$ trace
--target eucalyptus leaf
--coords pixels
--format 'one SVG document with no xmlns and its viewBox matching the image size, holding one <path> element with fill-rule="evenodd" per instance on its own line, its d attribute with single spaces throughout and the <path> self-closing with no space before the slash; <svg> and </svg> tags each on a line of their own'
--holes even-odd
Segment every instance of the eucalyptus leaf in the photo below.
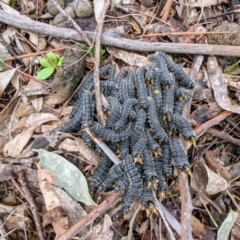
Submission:
<svg viewBox="0 0 240 240">
<path fill-rule="evenodd" d="M 50 60 L 55 64 L 53 65 L 57 65 L 57 58 L 55 53 L 51 52 L 50 51 L 47 55 Z"/>
<path fill-rule="evenodd" d="M 54 71 L 54 67 L 52 65 L 51 67 L 45 68 L 41 70 L 37 73 L 37 77 L 41 80 L 44 80 L 51 76 Z"/>
<path fill-rule="evenodd" d="M 218 231 L 217 238 L 217 240 L 227 240 L 228 238 L 228 236 L 238 216 L 238 213 L 231 210 L 228 215 L 227 217 L 222 224 Z"/>
<path fill-rule="evenodd" d="M 61 156 L 51 152 L 42 149 L 38 149 L 40 150 L 33 150 L 39 153 L 40 159 L 39 165 L 54 175 L 55 185 L 59 187 L 64 188 L 67 193 L 74 199 L 77 201 L 83 202 L 87 205 L 97 205 L 92 199 L 89 193 L 87 182 L 84 176 L 78 168 Z"/>
</svg>

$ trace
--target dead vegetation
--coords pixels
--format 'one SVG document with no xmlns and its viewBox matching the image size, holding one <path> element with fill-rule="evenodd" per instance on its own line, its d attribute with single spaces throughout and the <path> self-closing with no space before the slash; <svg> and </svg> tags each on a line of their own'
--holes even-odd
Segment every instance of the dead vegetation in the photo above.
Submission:
<svg viewBox="0 0 240 240">
<path fill-rule="evenodd" d="M 240 239 L 239 192 L 240 129 L 239 124 L 240 102 L 239 59 L 240 54 L 239 31 L 239 1 L 187 1 L 183 0 L 147 1 L 106 1 L 102 0 L 48 1 L 5 1 L 0 1 L 0 133 L 0 234 L 3 239 L 152 239 L 202 239 L 235 240 Z M 101 192 L 94 188 L 89 188 L 89 182 L 101 158 L 96 151 L 87 147 L 80 134 L 58 134 L 61 125 L 67 122 L 75 102 L 74 94 L 90 73 L 94 70 L 94 85 L 97 108 L 95 119 L 104 124 L 105 119 L 101 109 L 108 103 L 100 91 L 99 68 L 109 63 L 116 64 L 117 73 L 124 67 L 136 71 L 138 67 L 149 67 L 150 63 L 147 55 L 161 50 L 167 52 L 174 62 L 182 66 L 195 83 L 192 101 L 186 104 L 182 114 L 190 121 L 197 139 L 196 147 L 182 140 L 182 144 L 187 152 L 192 174 L 189 176 L 174 169 L 167 181 L 172 192 L 164 196 L 154 191 L 156 212 L 151 212 L 148 217 L 137 199 L 128 214 L 123 214 L 120 199 L 123 192 Z M 94 139 L 115 163 L 119 160 L 100 139 Z M 38 72 L 45 70 L 49 75 L 46 80 L 40 80 Z M 65 56 L 63 63 L 59 63 L 61 56 Z"/>
</svg>

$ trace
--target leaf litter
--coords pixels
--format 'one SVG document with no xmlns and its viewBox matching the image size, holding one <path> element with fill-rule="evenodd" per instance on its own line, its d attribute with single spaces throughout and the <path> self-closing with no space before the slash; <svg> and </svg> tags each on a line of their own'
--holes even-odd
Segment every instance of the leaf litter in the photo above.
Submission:
<svg viewBox="0 0 240 240">
<path fill-rule="evenodd" d="M 31 42 L 24 41 L 12 33 L 7 45 L 0 42 L 0 57 L 7 60 L 10 56 L 29 55 L 25 58 L 11 61 L 12 69 L 7 68 L 2 60 L 0 91 L 1 95 L 0 104 L 0 144 L 1 154 L 0 175 L 2 196 L 0 209 L 2 216 L 4 236 L 9 233 L 11 237 L 19 235 L 19 229 L 26 232 L 29 239 L 37 239 L 35 223 L 30 216 L 29 211 L 21 202 L 28 198 L 21 193 L 16 174 L 24 169 L 27 182 L 42 217 L 41 222 L 48 238 L 52 239 L 65 233 L 69 228 L 82 219 L 95 207 L 88 207 L 83 202 L 92 205 L 101 203 L 106 196 L 95 189 L 87 188 L 94 169 L 101 157 L 94 150 L 87 148 L 79 133 L 58 137 L 57 130 L 62 123 L 66 122 L 75 100 L 71 98 L 65 107 L 66 100 L 51 91 L 49 87 L 17 72 L 18 68 L 34 77 L 40 69 L 39 58 L 30 56 L 35 51 L 29 43 L 34 43 L 38 49 L 52 51 L 51 40 L 42 35 L 26 31 L 21 33 Z M 237 213 L 239 206 L 239 162 L 240 148 L 234 143 L 240 136 L 239 125 L 239 62 L 238 58 L 205 56 L 202 67 L 195 77 L 197 89 L 193 96 L 190 115 L 191 124 L 198 127 L 215 119 L 214 129 L 219 135 L 204 132 L 197 140 L 197 148 L 191 147 L 187 153 L 192 166 L 192 175 L 190 179 L 193 203 L 198 202 L 197 208 L 192 211 L 192 224 L 193 236 L 205 239 L 238 239 L 240 233 Z M 213 43 L 221 45 L 228 44 L 238 45 L 235 29 L 239 28 L 238 13 L 221 15 L 228 7 L 239 8 L 234 2 L 220 1 L 197 1 L 186 8 L 185 1 L 172 2 L 169 8 L 162 5 L 151 1 L 124 1 L 125 5 L 121 5 L 121 1 L 113 1 L 104 26 L 104 31 L 109 28 L 121 28 L 125 37 L 152 42 L 200 43 L 205 44 Z M 121 209 L 112 215 L 102 215 L 104 222 L 100 218 L 92 223 L 92 227 L 86 228 L 79 233 L 79 237 L 87 238 L 87 231 L 96 229 L 95 236 L 104 239 L 120 239 L 128 233 L 127 239 L 160 239 L 160 234 L 167 238 L 168 233 L 156 214 L 152 212 L 149 219 L 141 208 L 137 213 L 135 204 L 132 214 L 117 223 L 115 219 L 123 219 Z M 117 65 L 117 74 L 123 66 L 136 70 L 140 66 L 148 66 L 149 62 L 145 54 L 106 47 L 108 52 L 104 53 L 103 64 L 111 62 Z M 181 219 L 180 209 L 183 204 L 179 189 L 182 187 L 177 179 L 177 174 L 175 170 L 168 180 L 172 191 L 168 196 L 158 196 L 177 220 Z M 194 62 L 194 55 L 171 54 L 173 61 L 183 66 L 187 73 L 192 74 L 192 66 Z M 34 16 L 36 12 L 30 7 L 35 5 L 30 1 L 29 5 L 17 4 L 11 8 L 0 2 L 3 10 L 19 14 L 19 6 Z M 94 1 L 94 16 L 99 22 L 103 2 Z M 92 28 L 91 17 L 76 21 L 81 24 L 84 20 L 84 28 Z M 233 113 L 220 122 L 216 120 L 226 110 Z M 87 59 L 85 70 L 90 71 L 93 67 L 93 63 Z M 3 23 L 0 34 L 9 35 Z M 62 47 L 62 42 L 56 40 L 54 48 Z M 39 4 L 39 14 L 43 14 L 43 6 Z M 221 31 L 230 31 L 232 34 L 220 34 Z M 31 150 L 35 148 L 40 152 L 40 156 Z M 159 22 L 165 16 L 167 16 L 167 22 Z M 64 55 L 59 50 L 57 60 Z M 65 76 L 68 81 L 71 77 L 68 71 Z M 214 31 L 214 35 L 206 34 L 209 30 Z M 50 83 L 55 73 L 46 82 Z M 178 37 L 169 33 L 180 33 Z M 53 164 L 52 156 L 58 160 Z M 167 6 L 173 1 L 166 1 Z M 77 192 L 84 197 L 77 197 Z M 115 225 L 119 227 L 119 232 L 114 227 Z M 41 62 L 48 68 L 49 64 Z M 220 215 L 219 208 L 224 209 Z M 81 183 L 74 185 L 80 179 Z M 69 42 L 64 44 L 71 47 Z M 50 66 L 52 73 L 55 69 Z M 42 169 L 41 164 L 48 170 Z M 234 138 L 229 141 L 228 136 Z M 137 19 L 134 14 L 140 15 Z M 160 35 L 167 32 L 169 35 Z M 59 64 L 54 59 L 54 64 Z M 39 195 L 43 201 L 39 201 Z"/>
</svg>

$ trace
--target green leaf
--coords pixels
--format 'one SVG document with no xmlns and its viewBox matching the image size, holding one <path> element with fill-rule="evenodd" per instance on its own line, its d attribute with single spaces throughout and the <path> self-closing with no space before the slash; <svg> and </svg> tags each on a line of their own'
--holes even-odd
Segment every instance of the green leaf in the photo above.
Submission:
<svg viewBox="0 0 240 240">
<path fill-rule="evenodd" d="M 83 202 L 87 205 L 97 205 L 92 199 L 89 193 L 87 182 L 84 176 L 78 168 L 61 156 L 51 152 L 41 149 L 33 151 L 37 151 L 41 159 L 39 163 L 41 167 L 42 167 L 54 175 L 55 184 L 59 187 L 64 188 L 67 193 L 74 199 L 77 201 Z"/>
<path fill-rule="evenodd" d="M 58 67 L 61 66 L 64 59 L 64 55 L 63 57 L 59 58 L 57 65 Z"/>
<path fill-rule="evenodd" d="M 238 72 L 232 71 L 227 73 L 233 75 L 238 75 Z"/>
<path fill-rule="evenodd" d="M 51 52 L 50 51 L 47 55 L 50 60 L 55 64 L 53 65 L 57 65 L 57 58 L 55 53 Z"/>
<path fill-rule="evenodd" d="M 100 56 L 103 56 L 105 54 L 106 50 L 101 48 L 100 51 Z"/>
<path fill-rule="evenodd" d="M 231 65 L 232 68 L 236 66 L 240 63 L 240 60 L 237 61 L 237 62 Z"/>
<path fill-rule="evenodd" d="M 227 240 L 228 238 L 228 236 L 238 216 L 238 213 L 231 210 L 227 217 L 222 224 L 218 231 L 217 238 L 217 240 Z"/>
<path fill-rule="evenodd" d="M 37 77 L 41 80 L 44 80 L 51 76 L 54 71 L 54 67 L 52 65 L 51 67 L 45 68 L 41 70 L 37 73 Z"/>
<path fill-rule="evenodd" d="M 53 67 L 52 65 L 47 59 L 43 58 L 40 60 L 40 64 L 44 67 L 48 68 Z"/>
<path fill-rule="evenodd" d="M 4 60 L 1 56 L 0 59 L 0 63 L 4 63 Z"/>
<path fill-rule="evenodd" d="M 138 209 L 137 209 L 132 218 L 129 224 L 128 236 L 127 234 L 127 236 L 121 238 L 121 240 L 131 240 L 132 238 L 133 224 L 135 220 L 137 214 L 140 209 L 141 206 L 139 205 Z"/>
</svg>

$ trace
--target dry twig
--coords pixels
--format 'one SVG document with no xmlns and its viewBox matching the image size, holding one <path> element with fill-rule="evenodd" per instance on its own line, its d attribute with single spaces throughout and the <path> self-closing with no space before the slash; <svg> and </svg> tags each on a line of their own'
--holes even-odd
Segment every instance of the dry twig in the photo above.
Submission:
<svg viewBox="0 0 240 240">
<path fill-rule="evenodd" d="M 25 195 L 25 197 L 29 204 L 33 215 L 36 226 L 40 240 L 44 240 L 45 238 L 43 232 L 42 226 L 40 220 L 40 218 L 37 211 L 36 205 L 32 196 L 30 192 L 26 183 L 26 180 L 24 175 L 24 171 L 23 170 L 19 173 L 18 174 L 18 179 L 22 187 L 23 191 Z"/>
<path fill-rule="evenodd" d="M 110 1 L 108 0 L 106 0 L 101 15 L 100 21 L 99 22 L 96 36 L 95 55 L 94 74 L 94 81 L 95 91 L 96 105 L 97 115 L 99 120 L 103 126 L 105 126 L 105 122 L 104 117 L 102 110 L 102 106 L 101 95 L 100 86 L 99 73 L 100 57 L 101 39 L 105 16 L 108 9 L 110 5 Z"/>
<path fill-rule="evenodd" d="M 112 29 L 103 33 L 102 38 L 102 44 L 105 45 L 124 49 L 129 50 L 141 52 L 153 52 L 162 50 L 163 51 L 171 53 L 192 54 L 216 55 L 227 56 L 240 56 L 240 46 L 216 45 L 203 44 L 175 43 L 168 43 L 150 42 L 152 43 L 136 40 L 125 39 L 121 36 L 120 32 L 114 29 Z M 79 33 L 75 30 L 64 28 L 57 27 L 35 21 L 0 10 L 0 22 L 1 22 L 17 27 L 21 29 L 28 30 L 37 33 L 48 35 L 62 39 L 70 39 L 78 41 L 84 41 L 83 37 L 79 36 Z M 91 32 L 87 32 L 89 39 L 94 39 L 95 33 Z"/>
<path fill-rule="evenodd" d="M 173 3 L 173 0 L 167 0 L 167 2 L 164 7 L 162 12 L 163 12 L 162 20 L 165 21 L 167 21 L 169 14 L 170 11 Z"/>
<path fill-rule="evenodd" d="M 98 217 L 103 213 L 106 211 L 114 204 L 119 200 L 122 193 L 123 192 L 116 192 L 118 193 L 113 193 L 105 200 L 87 215 L 83 218 L 77 223 L 67 230 L 63 235 L 59 236 L 56 240 L 66 240 L 70 239 L 74 236 L 84 228 L 90 224 Z"/>
</svg>

